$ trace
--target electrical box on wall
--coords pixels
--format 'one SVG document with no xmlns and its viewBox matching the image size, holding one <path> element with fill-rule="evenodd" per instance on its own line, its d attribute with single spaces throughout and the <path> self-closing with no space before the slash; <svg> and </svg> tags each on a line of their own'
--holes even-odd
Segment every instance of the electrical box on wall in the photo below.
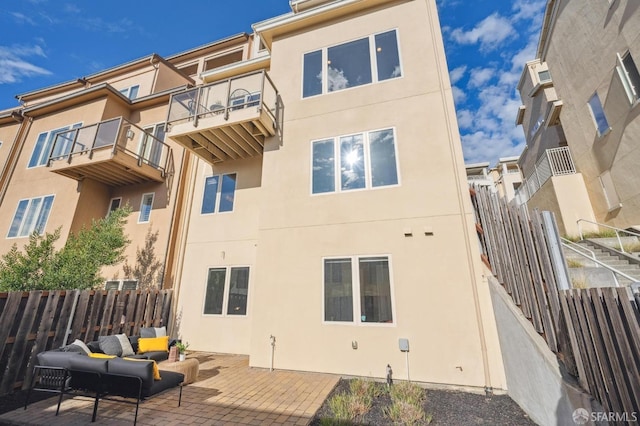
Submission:
<svg viewBox="0 0 640 426">
<path fill-rule="evenodd" d="M 409 352 L 409 343 L 408 339 L 404 338 L 400 338 L 399 341 L 399 348 L 401 351 L 402 352 Z"/>
</svg>

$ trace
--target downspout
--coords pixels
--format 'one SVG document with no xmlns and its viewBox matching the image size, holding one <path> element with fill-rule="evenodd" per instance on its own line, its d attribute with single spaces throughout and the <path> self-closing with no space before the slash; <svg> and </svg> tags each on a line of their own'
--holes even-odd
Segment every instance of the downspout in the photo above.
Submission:
<svg viewBox="0 0 640 426">
<path fill-rule="evenodd" d="M 449 139 L 452 162 L 452 166 L 458 190 L 458 202 L 461 214 L 461 225 L 466 243 L 466 255 L 471 271 L 470 278 L 472 285 L 472 294 L 474 303 L 474 307 L 479 336 L 483 367 L 485 387 L 485 391 L 488 395 L 493 393 L 493 389 L 491 381 L 490 365 L 488 357 L 486 338 L 477 285 L 477 276 L 476 265 L 473 253 L 471 251 L 471 237 L 466 222 L 466 212 L 462 189 L 463 185 L 460 178 L 461 172 L 455 159 L 454 141 L 452 137 L 452 129 L 458 126 L 453 126 L 452 119 L 449 113 L 449 107 L 445 93 L 444 77 L 442 75 L 442 70 L 447 68 L 445 63 L 444 68 L 439 56 L 435 55 L 436 68 L 438 69 L 440 90 L 444 109 L 445 119 L 449 129 Z M 431 5 L 435 5 L 435 2 L 427 1 L 426 4 L 429 21 L 434 25 L 430 25 L 431 39 L 435 41 L 441 40 L 442 35 L 435 32 L 435 24 L 439 24 L 439 19 L 433 16 Z M 439 43 L 438 48 L 444 55 L 444 45 Z"/>
<path fill-rule="evenodd" d="M 155 93 L 155 86 L 156 84 L 159 71 L 159 61 L 154 63 L 154 59 L 156 58 L 156 54 L 155 53 L 150 57 L 150 62 L 151 66 L 155 69 L 154 75 L 152 81 L 152 86 L 151 84 L 152 89 L 151 93 Z"/>
<path fill-rule="evenodd" d="M 20 127 L 12 144 L 11 149 L 4 167 L 0 176 L 0 205 L 2 205 L 5 196 L 10 182 L 15 169 L 27 136 L 34 118 L 26 116 L 26 120 L 22 120 Z"/>
</svg>

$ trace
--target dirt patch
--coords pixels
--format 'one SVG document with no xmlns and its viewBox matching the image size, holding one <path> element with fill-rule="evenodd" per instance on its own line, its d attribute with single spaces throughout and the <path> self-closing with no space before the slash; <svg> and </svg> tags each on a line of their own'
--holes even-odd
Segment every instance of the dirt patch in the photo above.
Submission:
<svg viewBox="0 0 640 426">
<path fill-rule="evenodd" d="M 431 416 L 431 425 L 488 425 L 497 426 L 502 425 L 525 426 L 536 425 L 508 395 L 495 395 L 488 397 L 483 395 L 458 391 L 434 390 L 428 389 L 423 407 L 426 414 Z M 387 392 L 380 392 L 380 395 L 374 398 L 372 409 L 354 424 L 364 425 L 386 425 L 392 423 L 384 414 L 384 409 L 391 404 L 391 399 Z M 326 400 L 311 422 L 313 426 L 332 424 L 327 420 L 333 417 L 327 401 L 336 394 L 349 391 L 349 380 L 342 379 Z M 378 385 L 386 388 L 385 384 L 379 383 Z"/>
</svg>

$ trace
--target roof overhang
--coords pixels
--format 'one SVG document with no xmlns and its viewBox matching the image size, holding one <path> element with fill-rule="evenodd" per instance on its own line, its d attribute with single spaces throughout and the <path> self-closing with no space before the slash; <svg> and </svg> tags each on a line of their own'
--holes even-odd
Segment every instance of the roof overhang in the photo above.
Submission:
<svg viewBox="0 0 640 426">
<path fill-rule="evenodd" d="M 239 75 L 269 68 L 271 59 L 270 55 L 263 56 L 244 61 L 237 62 L 207 71 L 200 74 L 200 78 L 206 83 L 212 82 Z"/>
<path fill-rule="evenodd" d="M 522 105 L 520 106 L 519 107 L 515 123 L 517 127 L 517 125 L 521 125 L 523 122 L 524 117 L 526 109 L 526 106 Z"/>
<path fill-rule="evenodd" d="M 535 56 L 545 62 L 545 60 L 549 42 L 554 28 L 557 15 L 559 2 L 556 0 L 548 0 L 544 15 L 537 52 Z"/>
<path fill-rule="evenodd" d="M 559 122 L 561 112 L 563 104 L 562 100 L 557 100 L 552 102 L 547 117 L 545 121 L 545 126 L 547 127 L 555 125 Z"/>
<path fill-rule="evenodd" d="M 303 10 L 299 8 L 297 13 L 292 12 L 257 23 L 252 26 L 255 32 L 259 34 L 263 42 L 268 49 L 271 49 L 272 43 L 277 36 L 299 30 L 305 29 L 313 25 L 319 24 L 342 17 L 346 15 L 373 8 L 386 3 L 390 3 L 398 0 L 336 0 L 328 2 L 317 2 L 308 0 L 293 2 L 296 4 L 308 3 L 319 4 L 318 6 Z"/>
</svg>

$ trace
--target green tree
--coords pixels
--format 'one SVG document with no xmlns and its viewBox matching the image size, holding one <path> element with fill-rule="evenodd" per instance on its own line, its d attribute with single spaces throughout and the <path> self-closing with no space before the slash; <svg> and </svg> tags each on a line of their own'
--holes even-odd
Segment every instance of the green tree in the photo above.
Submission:
<svg viewBox="0 0 640 426">
<path fill-rule="evenodd" d="M 64 247 L 56 252 L 54 245 L 60 236 L 60 228 L 51 234 L 47 233 L 41 236 L 36 233 L 32 234 L 22 252 L 14 245 L 10 251 L 0 258 L 0 291 L 20 291 L 55 289 L 84 289 L 98 287 L 104 279 L 99 275 L 101 267 L 115 264 L 122 261 L 125 248 L 130 242 L 124 233 L 126 218 L 131 212 L 130 207 L 114 210 L 108 217 L 93 221 L 90 227 L 84 227 L 76 234 L 70 234 Z"/>
<path fill-rule="evenodd" d="M 152 288 L 160 285 L 162 279 L 163 269 L 163 265 L 161 261 L 156 258 L 155 249 L 155 245 L 159 236 L 159 231 L 152 232 L 150 227 L 145 238 L 145 243 L 143 249 L 137 248 L 136 253 L 136 264 L 132 267 L 125 259 L 123 270 L 125 277 L 138 279 L 139 288 L 143 289 Z"/>
</svg>

